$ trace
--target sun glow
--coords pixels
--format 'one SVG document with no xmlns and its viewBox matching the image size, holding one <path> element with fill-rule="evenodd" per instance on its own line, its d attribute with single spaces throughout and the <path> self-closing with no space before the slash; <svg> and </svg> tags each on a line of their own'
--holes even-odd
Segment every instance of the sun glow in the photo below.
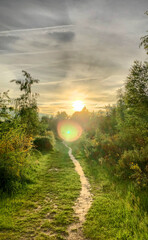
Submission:
<svg viewBox="0 0 148 240">
<path fill-rule="evenodd" d="M 75 141 L 80 138 L 81 135 L 83 130 L 82 131 L 82 127 L 76 122 L 71 120 L 63 120 L 59 122 L 57 126 L 58 133 L 61 139 L 62 138 L 64 141 L 71 142 Z"/>
<path fill-rule="evenodd" d="M 85 104 L 84 105 L 83 101 L 78 100 L 73 103 L 73 107 L 75 111 L 80 111 L 84 108 Z"/>
</svg>

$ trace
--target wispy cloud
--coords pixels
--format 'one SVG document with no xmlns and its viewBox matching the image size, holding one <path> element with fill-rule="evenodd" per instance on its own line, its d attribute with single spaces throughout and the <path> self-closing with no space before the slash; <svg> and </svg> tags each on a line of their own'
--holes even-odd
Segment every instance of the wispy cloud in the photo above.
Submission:
<svg viewBox="0 0 148 240">
<path fill-rule="evenodd" d="M 20 33 L 35 32 L 42 32 L 42 31 L 50 33 L 59 32 L 65 32 L 70 30 L 76 25 L 61 25 L 59 26 L 46 27 L 36 28 L 20 29 L 11 30 L 1 31 L 0 32 L 0 36 L 4 36 L 2 35 L 9 36 L 16 35 Z"/>
</svg>

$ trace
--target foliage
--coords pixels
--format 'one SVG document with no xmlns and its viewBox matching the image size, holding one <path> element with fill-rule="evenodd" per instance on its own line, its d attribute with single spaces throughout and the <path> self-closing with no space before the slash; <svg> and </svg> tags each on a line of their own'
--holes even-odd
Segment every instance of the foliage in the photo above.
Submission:
<svg viewBox="0 0 148 240">
<path fill-rule="evenodd" d="M 55 132 L 56 127 L 55 124 L 55 119 L 52 117 L 49 118 L 48 116 L 43 116 L 41 119 L 39 128 L 39 132 L 41 136 L 45 136 L 49 134 L 47 133 L 52 130 L 53 131 Z"/>
<path fill-rule="evenodd" d="M 145 51 L 146 49 L 147 55 L 148 53 L 148 35 L 147 35 L 143 37 L 142 36 L 140 46 L 142 46 L 143 44 Z M 148 11 L 147 11 L 144 13 L 148 15 Z"/>
<path fill-rule="evenodd" d="M 59 112 L 54 116 L 49 116 L 51 117 L 45 116 L 44 115 L 41 119 L 40 124 L 40 130 L 39 132 L 41 136 L 45 136 L 48 135 L 48 132 L 51 131 L 53 132 L 55 137 L 58 138 L 57 127 L 58 123 L 62 120 L 64 120 L 68 119 L 68 117 L 67 113 L 63 111 L 64 112 Z"/>
<path fill-rule="evenodd" d="M 130 108 L 134 107 L 134 108 L 136 107 L 139 112 L 143 111 L 145 107 L 148 111 L 148 62 L 144 62 L 144 63 L 137 61 L 136 60 L 130 70 L 129 76 L 127 77 L 127 81 L 125 85 L 125 102 Z"/>
<path fill-rule="evenodd" d="M 53 132 L 51 131 L 47 131 L 46 134 L 47 137 L 48 135 L 48 139 L 49 138 L 51 143 L 53 147 L 53 149 L 56 143 L 55 137 Z"/>
<path fill-rule="evenodd" d="M 19 181 L 23 178 L 25 167 L 26 169 L 27 163 L 27 159 L 29 155 L 29 150 L 31 149 L 32 145 L 32 138 L 27 136 L 23 128 L 23 126 L 17 125 L 16 124 L 15 128 L 10 128 L 8 131 L 4 132 L 0 140 L 0 188 L 4 190 L 4 191 L 8 191 L 12 190 L 12 185 L 15 181 Z"/>
<path fill-rule="evenodd" d="M 39 118 L 38 114 L 37 109 L 36 107 L 29 107 L 27 108 L 22 108 L 19 112 L 19 117 L 21 118 L 21 122 L 24 126 L 28 135 L 34 136 L 38 134 L 39 130 Z"/>
<path fill-rule="evenodd" d="M 11 99 L 9 96 L 9 91 L 0 94 L 0 189 L 3 191 L 11 192 L 18 188 L 25 179 L 25 173 L 27 168 L 29 164 L 28 160 L 30 157 L 30 151 L 32 147 L 32 137 L 30 136 L 36 135 L 38 131 L 39 121 L 37 109 L 37 105 L 36 100 L 37 94 L 32 94 L 31 88 L 34 83 L 38 83 L 38 80 L 32 78 L 30 74 L 23 70 L 24 80 L 11 80 L 20 86 L 20 90 L 24 92 L 19 98 L 15 99 Z"/>
<path fill-rule="evenodd" d="M 53 132 L 49 131 L 51 132 L 48 132 L 48 136 L 39 136 L 34 139 L 34 145 L 37 150 L 42 151 L 46 151 L 53 150 L 55 144 L 55 140 Z"/>
<path fill-rule="evenodd" d="M 95 161 L 101 164 L 104 163 L 109 166 L 112 166 L 114 174 L 120 178 L 129 180 L 134 182 L 136 188 L 140 188 L 138 187 L 145 188 L 148 184 L 148 150 L 147 146 L 148 140 L 148 63 L 146 62 L 142 63 L 137 61 L 136 60 L 130 70 L 129 74 L 125 83 L 125 87 L 124 91 L 118 90 L 118 100 L 116 105 L 106 107 L 104 114 L 94 113 L 89 115 L 85 127 L 85 131 L 81 140 L 80 144 L 86 157 L 91 161 Z M 82 111 L 79 115 L 84 117 Z M 74 116 L 78 116 L 78 114 L 74 114 Z"/>
<path fill-rule="evenodd" d="M 68 119 L 68 116 L 66 112 L 64 111 L 62 112 L 58 112 L 55 117 L 57 120 L 58 121 L 64 120 Z"/>
<path fill-rule="evenodd" d="M 10 92 L 8 91 L 6 92 L 0 93 L 0 122 L 2 122 L 10 119 L 11 117 L 10 112 L 13 111 L 13 108 L 11 104 L 11 100 L 8 94 Z"/>
<path fill-rule="evenodd" d="M 26 126 L 26 130 L 29 135 L 35 135 L 38 133 L 39 123 L 39 119 L 37 109 L 37 104 L 36 100 L 38 95 L 37 93 L 32 94 L 32 85 L 39 82 L 39 80 L 32 78 L 32 76 L 28 73 L 26 71 L 22 71 L 23 73 L 24 79 L 16 80 L 18 79 L 12 80 L 11 81 L 11 82 L 15 82 L 18 86 L 19 84 L 20 91 L 23 92 L 20 97 L 15 100 L 15 103 L 16 111 L 21 118 L 22 125 L 24 122 Z"/>
<path fill-rule="evenodd" d="M 10 81 L 13 82 L 14 82 L 18 85 L 20 85 L 20 91 L 24 91 L 24 95 L 22 96 L 26 97 L 24 96 L 29 96 L 30 95 L 30 98 L 29 100 L 29 97 L 27 99 L 28 102 L 31 98 L 32 89 L 31 88 L 34 83 L 38 83 L 40 81 L 36 79 L 33 79 L 30 74 L 23 70 L 22 72 L 24 76 L 24 77 L 23 81 L 22 79 L 18 80 L 14 79 Z"/>
<path fill-rule="evenodd" d="M 136 149 L 132 150 L 124 151 L 124 153 L 122 154 L 117 167 L 117 172 L 123 176 L 125 177 L 129 176 L 128 177 L 134 180 L 137 185 L 137 186 L 141 186 L 146 187 L 144 186 L 148 185 L 148 180 L 147 176 L 148 172 L 148 164 L 147 160 L 148 152 L 148 146 L 145 146 L 145 148 L 141 148 L 140 150 Z M 126 168 L 126 172 L 125 170 Z"/>
<path fill-rule="evenodd" d="M 76 121 L 80 124 L 82 128 L 86 130 L 86 129 L 88 130 L 87 126 L 88 128 L 88 122 L 90 117 L 90 113 L 85 106 L 82 110 L 83 111 L 78 112 L 74 112 L 74 113 L 71 117 L 71 119 Z"/>
</svg>

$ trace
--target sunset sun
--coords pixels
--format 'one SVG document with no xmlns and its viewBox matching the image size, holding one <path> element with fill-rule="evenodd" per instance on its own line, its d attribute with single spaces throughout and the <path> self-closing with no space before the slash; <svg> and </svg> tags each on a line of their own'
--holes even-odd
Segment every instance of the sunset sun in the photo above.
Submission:
<svg viewBox="0 0 148 240">
<path fill-rule="evenodd" d="M 75 111 L 81 111 L 84 107 L 85 105 L 83 101 L 78 100 L 73 103 L 73 107 Z"/>
</svg>

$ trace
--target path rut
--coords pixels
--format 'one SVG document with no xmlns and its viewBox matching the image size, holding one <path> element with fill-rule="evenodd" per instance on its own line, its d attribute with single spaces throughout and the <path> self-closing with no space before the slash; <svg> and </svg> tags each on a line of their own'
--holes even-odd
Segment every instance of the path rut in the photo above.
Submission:
<svg viewBox="0 0 148 240">
<path fill-rule="evenodd" d="M 84 174 L 83 170 L 80 164 L 75 158 L 72 153 L 72 149 L 69 147 L 64 143 L 64 144 L 69 150 L 68 155 L 69 153 L 70 158 L 73 162 L 74 163 L 76 172 L 79 174 L 80 178 L 81 186 L 81 190 L 80 195 L 77 200 L 73 208 L 76 216 L 79 218 L 79 221 L 80 222 L 71 224 L 68 229 L 68 235 L 67 240 L 85 240 L 85 239 L 82 232 L 82 224 L 84 223 L 85 219 L 85 217 L 92 203 L 92 196 L 90 192 L 90 185 L 87 179 Z"/>
</svg>

